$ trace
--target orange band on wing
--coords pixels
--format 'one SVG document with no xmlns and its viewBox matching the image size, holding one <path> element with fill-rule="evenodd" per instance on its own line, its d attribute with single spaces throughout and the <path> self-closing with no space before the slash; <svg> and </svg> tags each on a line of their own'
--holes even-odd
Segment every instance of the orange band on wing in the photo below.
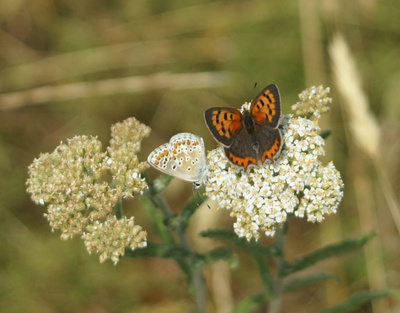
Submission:
<svg viewBox="0 0 400 313">
<path fill-rule="evenodd" d="M 257 165 L 257 160 L 252 157 L 241 158 L 234 155 L 230 152 L 229 151 L 228 159 L 233 163 L 240 166 L 244 167 L 245 171 L 250 163 Z"/>
<path fill-rule="evenodd" d="M 259 94 L 255 101 L 252 112 L 252 114 L 255 120 L 260 123 L 265 122 L 265 118 L 270 124 L 272 122 L 272 118 L 276 115 L 276 100 L 272 92 L 268 89 L 263 92 L 264 93 Z"/>
<path fill-rule="evenodd" d="M 158 166 L 160 162 L 160 160 L 167 156 L 169 153 L 166 149 L 164 152 L 157 156 L 156 155 L 156 160 L 154 161 L 154 165 Z"/>
<path fill-rule="evenodd" d="M 232 135 L 236 133 L 237 131 L 241 126 L 240 114 L 239 117 L 231 112 L 224 110 L 219 110 L 221 111 L 215 110 L 217 111 L 213 111 L 213 114 L 211 119 L 214 127 L 217 131 L 219 135 L 225 137 L 229 139 Z"/>
<path fill-rule="evenodd" d="M 279 150 L 280 146 L 280 140 L 276 138 L 273 145 L 272 146 L 269 150 L 264 151 L 262 157 L 261 156 L 261 161 L 263 164 L 266 158 L 269 158 L 272 162 L 275 155 L 276 155 Z"/>
</svg>

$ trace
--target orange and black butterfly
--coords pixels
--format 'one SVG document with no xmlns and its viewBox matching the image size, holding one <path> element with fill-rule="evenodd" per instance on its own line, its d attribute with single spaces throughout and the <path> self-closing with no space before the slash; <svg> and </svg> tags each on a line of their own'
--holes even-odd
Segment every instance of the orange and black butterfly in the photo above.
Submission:
<svg viewBox="0 0 400 313">
<path fill-rule="evenodd" d="M 226 107 L 219 107 L 211 108 L 205 111 L 205 120 L 206 124 L 214 138 L 224 147 L 225 154 L 230 161 L 235 164 L 241 166 L 246 170 L 250 164 L 251 165 L 263 164 L 267 158 L 272 162 L 275 156 L 279 153 L 282 143 L 282 137 L 278 127 L 281 115 L 281 107 L 280 96 L 278 88 L 274 83 L 264 88 L 252 101 L 250 105 L 250 109 L 242 112 L 238 109 Z"/>
</svg>

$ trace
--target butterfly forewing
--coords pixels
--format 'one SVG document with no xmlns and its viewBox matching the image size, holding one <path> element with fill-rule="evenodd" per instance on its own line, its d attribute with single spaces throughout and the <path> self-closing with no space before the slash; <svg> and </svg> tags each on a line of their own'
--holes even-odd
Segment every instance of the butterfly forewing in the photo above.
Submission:
<svg viewBox="0 0 400 313">
<path fill-rule="evenodd" d="M 278 88 L 275 84 L 271 84 L 264 88 L 253 100 L 250 107 L 250 112 L 254 119 L 255 120 L 260 123 L 266 123 L 273 128 L 277 128 L 278 126 L 281 115 L 281 109 L 280 96 Z"/>
<path fill-rule="evenodd" d="M 242 117 L 240 111 L 233 108 L 229 108 L 222 107 L 218 108 L 211 108 L 205 111 L 205 121 L 207 126 L 214 137 L 219 143 L 226 147 L 230 146 L 232 142 L 232 137 L 237 133 L 241 126 L 241 121 Z"/>
</svg>

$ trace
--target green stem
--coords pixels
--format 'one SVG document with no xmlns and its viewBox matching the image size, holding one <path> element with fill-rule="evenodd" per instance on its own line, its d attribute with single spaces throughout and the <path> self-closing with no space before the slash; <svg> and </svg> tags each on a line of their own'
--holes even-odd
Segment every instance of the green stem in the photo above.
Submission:
<svg viewBox="0 0 400 313">
<path fill-rule="evenodd" d="M 281 227 L 277 229 L 275 238 L 276 238 L 275 244 L 277 248 L 281 252 L 279 257 L 274 258 L 276 270 L 276 279 L 274 283 L 273 292 L 273 299 L 269 304 L 268 313 L 279 313 L 281 309 L 282 296 L 283 292 L 283 281 L 281 273 L 284 267 L 285 263 L 285 257 L 284 250 L 287 222 Z"/>
<path fill-rule="evenodd" d="M 178 240 L 179 244 L 186 250 L 190 252 L 191 256 L 187 258 L 186 262 L 191 271 L 191 283 L 193 288 L 194 296 L 198 313 L 206 313 L 206 301 L 205 286 L 203 277 L 200 269 L 194 269 L 195 259 L 195 255 L 193 250 L 191 247 L 181 223 L 178 223 L 175 230 Z M 174 214 L 170 208 L 165 198 L 161 193 L 158 193 L 153 196 L 158 208 L 160 209 L 162 213 L 165 218 L 172 218 Z"/>
<path fill-rule="evenodd" d="M 264 287 L 264 288 L 266 295 L 266 299 L 271 302 L 274 296 L 274 280 L 273 280 L 267 263 L 265 257 L 261 255 L 258 253 L 253 252 L 252 255 L 253 259 L 256 264 L 260 277 L 262 280 Z"/>
<path fill-rule="evenodd" d="M 122 206 L 122 199 L 120 199 L 116 204 L 114 207 L 115 215 L 118 220 L 120 219 L 124 216 Z"/>
</svg>

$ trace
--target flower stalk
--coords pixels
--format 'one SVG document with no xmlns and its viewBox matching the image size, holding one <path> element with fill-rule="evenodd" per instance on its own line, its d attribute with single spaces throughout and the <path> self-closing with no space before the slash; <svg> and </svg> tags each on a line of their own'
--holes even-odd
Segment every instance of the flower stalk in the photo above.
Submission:
<svg viewBox="0 0 400 313">
<path fill-rule="evenodd" d="M 192 248 L 188 239 L 184 228 L 181 222 L 178 220 L 170 230 L 174 232 L 177 238 L 178 245 L 188 252 L 188 256 L 184 260 L 185 264 L 184 268 L 180 266 L 187 274 L 192 288 L 191 289 L 196 305 L 197 313 L 205 313 L 207 300 L 206 301 L 205 284 L 201 269 L 196 264 L 196 253 Z M 147 193 L 151 200 L 162 214 L 165 220 L 169 221 L 175 217 L 163 194 L 159 192 L 155 193 L 156 194 Z M 175 261 L 180 265 L 179 260 Z"/>
<path fill-rule="evenodd" d="M 284 267 L 285 263 L 285 257 L 284 253 L 285 249 L 285 243 L 287 223 L 286 221 L 281 227 L 277 228 L 275 238 L 276 238 L 275 243 L 276 248 L 280 251 L 279 256 L 274 258 L 275 267 L 276 271 L 276 278 L 274 282 L 273 289 L 273 296 L 271 301 L 269 304 L 269 308 L 268 313 L 277 313 L 281 312 L 281 306 L 283 291 L 283 280 L 282 271 Z"/>
</svg>

